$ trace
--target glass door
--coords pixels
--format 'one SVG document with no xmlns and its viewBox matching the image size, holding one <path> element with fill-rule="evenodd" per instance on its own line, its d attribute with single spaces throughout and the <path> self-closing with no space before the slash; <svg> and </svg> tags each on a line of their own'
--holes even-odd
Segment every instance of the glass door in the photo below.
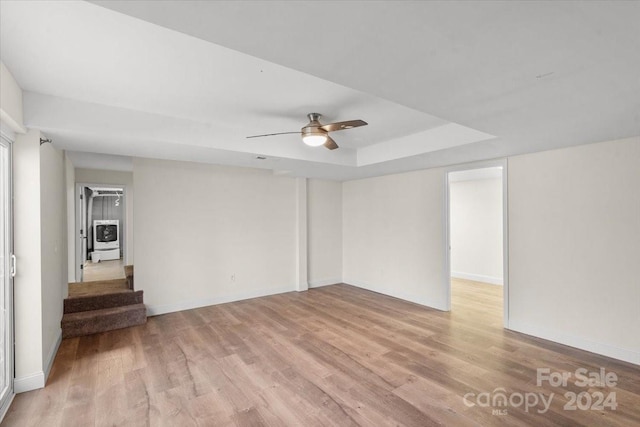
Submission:
<svg viewBox="0 0 640 427">
<path fill-rule="evenodd" d="M 4 135 L 0 135 L 0 415 L 6 410 L 13 393 L 13 277 L 15 273 L 15 259 L 12 254 L 12 200 L 11 169 L 11 143 Z"/>
</svg>

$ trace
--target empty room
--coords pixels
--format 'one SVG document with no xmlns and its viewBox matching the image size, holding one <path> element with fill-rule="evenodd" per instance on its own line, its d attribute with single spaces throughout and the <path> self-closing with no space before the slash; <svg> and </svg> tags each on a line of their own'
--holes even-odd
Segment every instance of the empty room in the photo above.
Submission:
<svg viewBox="0 0 640 427">
<path fill-rule="evenodd" d="M 451 304 L 449 308 L 455 315 L 471 315 L 479 325 L 483 324 L 500 326 L 508 324 L 508 306 L 504 303 L 509 299 L 504 297 L 508 292 L 508 286 L 504 282 L 505 255 L 504 246 L 508 231 L 503 213 L 506 209 L 507 205 L 504 195 L 506 187 L 502 176 L 503 166 L 457 170 L 449 172 L 447 180 L 448 196 L 448 240 L 445 249 L 449 254 L 451 293 Z"/>
<path fill-rule="evenodd" d="M 0 1 L 0 426 L 640 426 L 640 25 L 640 1 L 339 1 Z"/>
</svg>

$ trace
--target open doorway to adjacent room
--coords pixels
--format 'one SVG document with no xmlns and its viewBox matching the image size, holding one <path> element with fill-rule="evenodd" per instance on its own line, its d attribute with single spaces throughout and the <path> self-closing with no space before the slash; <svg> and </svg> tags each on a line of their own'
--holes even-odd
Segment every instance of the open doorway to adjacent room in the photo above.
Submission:
<svg viewBox="0 0 640 427">
<path fill-rule="evenodd" d="M 495 163 L 495 165 L 454 170 L 447 173 L 447 230 L 449 285 L 449 307 L 454 314 L 473 318 L 477 324 L 500 328 L 508 326 L 508 287 L 507 262 L 506 189 L 505 174 L 506 164 Z"/>
<path fill-rule="evenodd" d="M 124 271 L 124 261 L 126 259 L 125 234 L 126 227 L 125 186 L 90 184 L 76 184 L 76 191 L 76 272 L 77 282 L 91 282 L 125 278 Z"/>
</svg>

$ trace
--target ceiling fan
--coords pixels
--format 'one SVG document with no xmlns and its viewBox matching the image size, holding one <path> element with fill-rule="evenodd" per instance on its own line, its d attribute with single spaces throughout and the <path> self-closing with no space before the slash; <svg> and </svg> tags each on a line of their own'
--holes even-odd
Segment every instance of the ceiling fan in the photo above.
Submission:
<svg viewBox="0 0 640 427">
<path fill-rule="evenodd" d="M 327 124 L 321 124 L 319 120 L 322 115 L 318 113 L 309 113 L 307 116 L 310 122 L 299 131 L 275 133 L 259 135 L 247 136 L 247 138 L 253 138 L 289 134 L 300 134 L 304 143 L 313 147 L 317 147 L 322 145 L 331 150 L 339 148 L 336 142 L 329 136 L 329 132 L 344 130 L 367 125 L 368 123 L 362 120 L 352 120 Z"/>
</svg>

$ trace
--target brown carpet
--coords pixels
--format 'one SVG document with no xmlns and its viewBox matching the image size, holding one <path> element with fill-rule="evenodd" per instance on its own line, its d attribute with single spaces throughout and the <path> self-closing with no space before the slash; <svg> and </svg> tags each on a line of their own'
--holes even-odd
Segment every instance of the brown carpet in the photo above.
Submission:
<svg viewBox="0 0 640 427">
<path fill-rule="evenodd" d="M 143 291 L 131 291 L 126 290 L 108 294 L 83 296 L 64 299 L 64 314 L 71 313 L 104 309 L 123 306 L 139 304 L 143 304 Z"/>
<path fill-rule="evenodd" d="M 75 337 L 113 330 L 146 323 L 146 308 L 143 302 L 143 291 L 133 291 L 133 266 L 125 266 L 124 271 L 125 279 L 105 280 L 69 284 L 69 297 L 64 300 L 64 313 L 61 321 L 62 333 L 63 338 Z"/>
<path fill-rule="evenodd" d="M 68 338 L 129 327 L 146 323 L 146 308 L 144 304 L 136 304 L 97 310 L 85 311 L 65 314 L 61 322 L 63 338 Z"/>
</svg>

